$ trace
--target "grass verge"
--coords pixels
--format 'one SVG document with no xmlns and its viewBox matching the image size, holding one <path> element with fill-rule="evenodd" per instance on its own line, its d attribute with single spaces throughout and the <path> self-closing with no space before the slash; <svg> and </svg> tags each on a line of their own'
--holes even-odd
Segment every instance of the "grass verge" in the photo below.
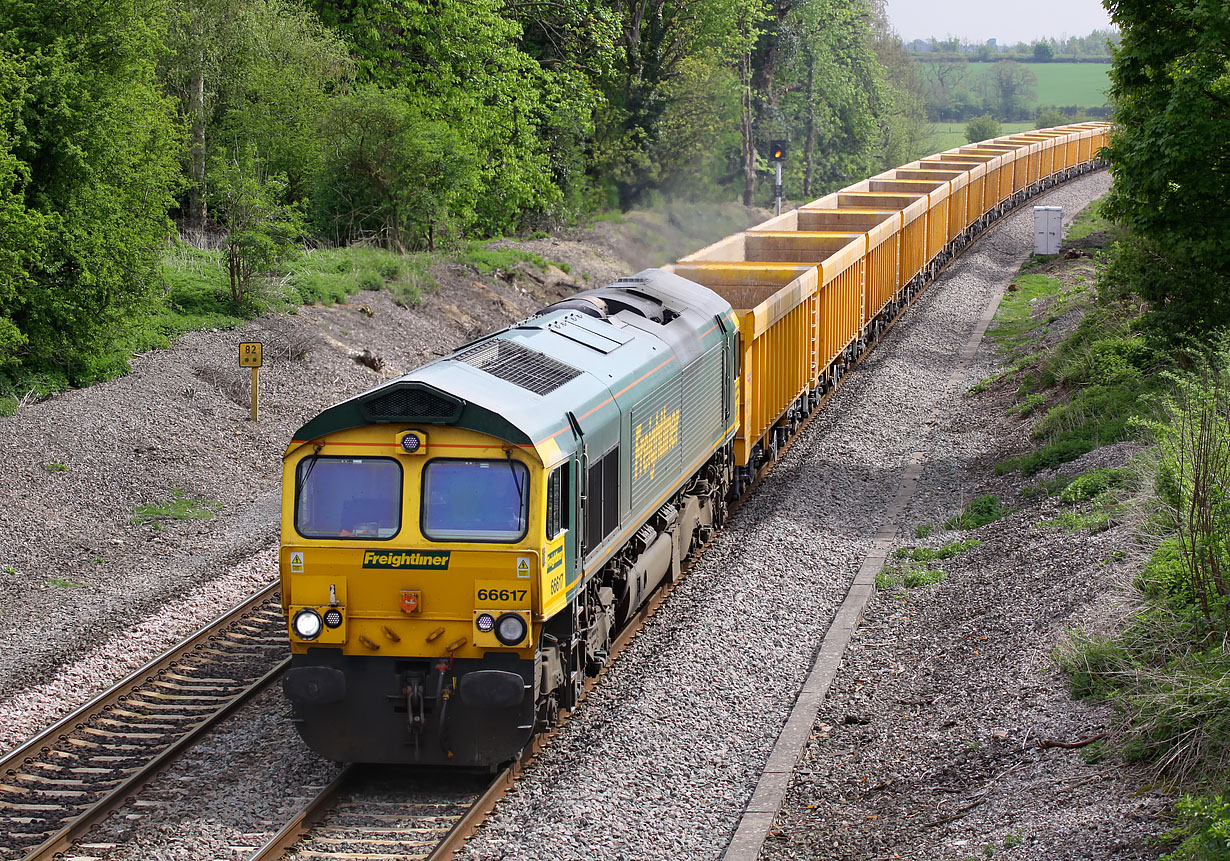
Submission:
<svg viewBox="0 0 1230 861">
<path fill-rule="evenodd" d="M 151 524 L 156 528 L 161 528 L 161 521 L 212 519 L 222 507 L 220 503 L 210 500 L 189 497 L 182 490 L 174 489 L 172 493 L 171 499 L 159 504 L 135 506 L 130 521 L 136 524 Z"/>
</svg>

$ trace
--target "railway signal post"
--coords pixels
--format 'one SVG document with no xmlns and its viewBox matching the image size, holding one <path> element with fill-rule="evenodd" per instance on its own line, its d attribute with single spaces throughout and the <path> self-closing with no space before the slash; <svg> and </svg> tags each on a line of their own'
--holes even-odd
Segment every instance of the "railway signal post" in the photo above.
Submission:
<svg viewBox="0 0 1230 861">
<path fill-rule="evenodd" d="M 774 186 L 775 206 L 775 215 L 781 215 L 782 187 L 782 166 L 786 153 L 786 142 L 781 140 L 771 140 L 770 145 L 770 159 L 775 163 L 775 182 Z"/>
</svg>

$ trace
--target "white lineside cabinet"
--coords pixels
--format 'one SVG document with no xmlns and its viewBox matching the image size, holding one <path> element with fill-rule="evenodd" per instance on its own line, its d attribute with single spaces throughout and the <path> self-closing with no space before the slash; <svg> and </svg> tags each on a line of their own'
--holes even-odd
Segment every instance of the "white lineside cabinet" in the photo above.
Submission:
<svg viewBox="0 0 1230 861">
<path fill-rule="evenodd" d="M 1053 255 L 1058 254 L 1062 237 L 1062 207 L 1054 206 L 1034 206 L 1035 220 L 1035 239 L 1034 254 L 1039 255 Z"/>
</svg>

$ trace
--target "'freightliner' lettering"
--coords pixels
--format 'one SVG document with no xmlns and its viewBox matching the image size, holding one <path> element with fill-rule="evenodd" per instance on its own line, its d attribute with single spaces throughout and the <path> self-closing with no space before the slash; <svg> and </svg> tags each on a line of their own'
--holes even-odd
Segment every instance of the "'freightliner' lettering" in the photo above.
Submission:
<svg viewBox="0 0 1230 861">
<path fill-rule="evenodd" d="M 406 551 L 364 550 L 362 568 L 441 570 L 448 570 L 451 551 Z"/>
</svg>

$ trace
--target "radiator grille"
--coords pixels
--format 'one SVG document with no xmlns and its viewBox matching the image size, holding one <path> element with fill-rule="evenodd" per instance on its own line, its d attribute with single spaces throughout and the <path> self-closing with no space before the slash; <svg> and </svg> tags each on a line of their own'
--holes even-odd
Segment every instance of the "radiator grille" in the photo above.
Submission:
<svg viewBox="0 0 1230 861">
<path fill-rule="evenodd" d="M 459 401 L 445 397 L 421 386 L 401 386 L 386 391 L 364 402 L 363 409 L 370 421 L 376 422 L 421 421 L 444 423 L 454 421 L 459 417 L 462 405 Z"/>
<path fill-rule="evenodd" d="M 462 362 L 539 395 L 546 395 L 580 375 L 581 371 L 565 363 L 511 341 L 496 339 L 480 344 L 454 356 L 454 360 Z"/>
</svg>

